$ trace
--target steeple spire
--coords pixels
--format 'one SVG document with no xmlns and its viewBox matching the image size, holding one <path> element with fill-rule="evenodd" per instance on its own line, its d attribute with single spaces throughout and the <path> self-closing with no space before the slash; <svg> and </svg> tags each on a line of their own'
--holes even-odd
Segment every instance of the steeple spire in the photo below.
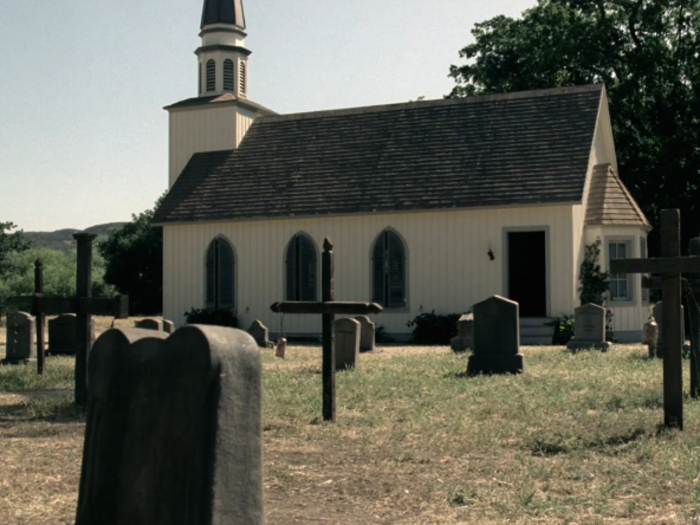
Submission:
<svg viewBox="0 0 700 525">
<path fill-rule="evenodd" d="M 217 24 L 224 24 L 235 25 L 242 29 L 246 29 L 245 19 L 242 0 L 204 0 L 201 24 L 201 29 L 208 25 Z"/>
</svg>

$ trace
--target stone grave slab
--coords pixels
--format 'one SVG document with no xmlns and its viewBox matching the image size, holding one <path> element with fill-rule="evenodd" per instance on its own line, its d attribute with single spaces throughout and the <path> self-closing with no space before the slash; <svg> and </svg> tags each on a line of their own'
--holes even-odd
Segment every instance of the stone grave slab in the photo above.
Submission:
<svg viewBox="0 0 700 525">
<path fill-rule="evenodd" d="M 163 329 L 166 333 L 170 334 L 174 333 L 175 329 L 175 326 L 173 321 L 165 319 L 162 320 L 163 325 Z"/>
<path fill-rule="evenodd" d="M 461 315 L 457 323 L 458 334 L 450 340 L 450 345 L 453 351 L 457 353 L 465 352 L 469 349 L 473 349 L 474 317 L 474 313 Z"/>
<path fill-rule="evenodd" d="M 567 343 L 567 348 L 572 352 L 585 349 L 596 349 L 604 352 L 608 351 L 611 345 L 606 340 L 606 308 L 595 304 L 590 303 L 577 307 L 574 312 L 575 320 L 575 337 Z"/>
<path fill-rule="evenodd" d="M 343 370 L 355 368 L 358 358 L 360 349 L 361 327 L 360 322 L 354 319 L 345 318 L 334 321 L 335 337 L 335 352 L 336 370 Z"/>
<path fill-rule="evenodd" d="M 649 357 L 655 357 L 662 358 L 664 354 L 664 342 L 662 318 L 663 306 L 663 301 L 658 301 L 653 308 L 653 316 L 658 326 L 658 339 L 655 348 L 651 344 L 649 347 Z M 690 353 L 690 342 L 686 341 L 685 336 L 685 313 L 684 306 L 681 304 L 681 318 L 680 322 L 681 328 L 682 355 L 687 357 Z"/>
<path fill-rule="evenodd" d="M 519 353 L 519 307 L 518 303 L 497 295 L 495 295 L 473 306 L 474 324 L 474 352 L 469 358 L 467 370 L 467 375 L 508 373 L 517 374 L 525 371 L 525 363 L 523 355 Z"/>
<path fill-rule="evenodd" d="M 226 327 L 192 325 L 181 328 L 169 336 L 165 332 L 132 328 L 107 330 L 96 342 L 90 357 L 88 374 L 90 386 L 76 525 L 166 525 L 263 524 L 262 443 L 262 370 L 260 353 L 254 340 L 244 332 Z"/>
<path fill-rule="evenodd" d="M 360 344 L 360 352 L 371 352 L 376 350 L 375 342 L 375 338 L 376 324 L 370 320 L 369 316 L 358 316 L 353 319 L 359 322 L 361 327 Z"/>
<path fill-rule="evenodd" d="M 261 348 L 272 348 L 273 346 L 269 338 L 269 331 L 267 327 L 259 320 L 255 320 L 250 326 L 247 331 Z"/>
<path fill-rule="evenodd" d="M 36 349 L 35 345 L 36 333 L 36 319 L 28 313 L 24 312 L 12 312 L 7 314 L 6 333 L 6 357 L 2 360 L 2 364 L 14 364 L 27 363 L 35 360 L 36 356 Z"/>
<path fill-rule="evenodd" d="M 76 355 L 76 314 L 62 314 L 55 318 L 48 321 L 48 332 L 49 336 L 48 347 L 48 352 L 54 355 Z M 90 318 L 91 342 L 91 346 L 95 344 L 95 324 L 94 319 Z"/>
<path fill-rule="evenodd" d="M 135 327 L 138 328 L 154 330 L 159 331 L 165 331 L 162 320 L 157 319 L 147 318 L 139 321 L 135 321 Z"/>
</svg>

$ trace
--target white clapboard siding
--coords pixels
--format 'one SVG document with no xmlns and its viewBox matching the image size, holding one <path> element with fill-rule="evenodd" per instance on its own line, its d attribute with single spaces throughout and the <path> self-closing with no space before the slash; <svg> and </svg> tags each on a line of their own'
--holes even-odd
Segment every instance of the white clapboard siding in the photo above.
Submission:
<svg viewBox="0 0 700 525">
<path fill-rule="evenodd" d="M 574 230 L 582 228 L 573 224 L 572 205 L 560 205 L 471 210 L 405 213 L 172 225 L 164 227 L 164 316 L 182 324 L 184 311 L 204 306 L 205 254 L 209 243 L 218 235 L 225 237 L 234 247 L 236 255 L 236 302 L 240 325 L 245 328 L 255 319 L 259 319 L 274 331 L 278 330 L 279 318 L 269 310 L 270 304 L 284 299 L 284 257 L 286 246 L 294 234 L 304 231 L 312 238 L 318 251 L 320 286 L 320 257 L 324 237 L 328 236 L 335 245 L 335 300 L 371 301 L 371 248 L 378 235 L 386 228 L 392 228 L 404 240 L 407 252 L 407 309 L 386 310 L 375 320 L 390 333 L 410 333 L 406 323 L 421 312 L 464 313 L 475 303 L 495 294 L 505 295 L 505 253 L 507 229 L 547 231 L 548 258 L 548 315 L 571 313 L 576 305 L 575 268 L 577 252 L 571 245 Z M 283 325 L 287 333 L 319 333 L 321 316 L 286 315 Z M 495 260 L 491 261 L 486 253 L 494 250 Z"/>
<path fill-rule="evenodd" d="M 169 185 L 172 186 L 192 156 L 196 152 L 203 152 L 235 149 L 240 143 L 255 118 L 252 114 L 233 103 L 215 103 L 205 107 L 197 106 L 191 108 L 171 109 L 170 114 L 169 128 L 170 138 L 169 167 Z"/>
<path fill-rule="evenodd" d="M 600 264 L 602 271 L 609 271 L 609 264 L 608 241 L 627 241 L 632 251 L 627 254 L 628 258 L 635 258 L 640 257 L 640 238 L 646 238 L 647 234 L 646 228 L 637 226 L 590 226 L 585 228 L 586 244 L 592 244 L 599 238 L 601 242 Z M 613 314 L 613 331 L 618 332 L 629 332 L 640 333 L 649 313 L 647 304 L 642 301 L 641 274 L 631 274 L 630 279 L 632 286 L 632 301 L 621 303 L 610 300 L 608 306 Z"/>
</svg>

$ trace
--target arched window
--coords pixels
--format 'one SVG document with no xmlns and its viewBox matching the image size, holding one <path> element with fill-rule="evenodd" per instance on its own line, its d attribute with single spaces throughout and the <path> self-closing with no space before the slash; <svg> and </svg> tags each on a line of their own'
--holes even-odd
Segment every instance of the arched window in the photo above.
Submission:
<svg viewBox="0 0 700 525">
<path fill-rule="evenodd" d="M 221 238 L 216 238 L 210 244 L 207 252 L 206 265 L 206 309 L 233 308 L 235 307 L 234 296 L 235 256 L 232 248 L 228 242 Z"/>
<path fill-rule="evenodd" d="M 239 68 L 239 94 L 242 96 L 246 96 L 246 89 L 247 77 L 246 79 L 247 70 L 246 61 L 240 61 Z"/>
<path fill-rule="evenodd" d="M 378 237 L 373 248 L 372 263 L 373 284 L 372 289 L 372 301 L 386 307 L 406 307 L 406 251 L 403 243 L 397 234 L 389 230 L 385 230 Z"/>
<path fill-rule="evenodd" d="M 215 60 L 211 59 L 207 61 L 207 69 L 206 73 L 207 77 L 206 87 L 207 91 L 215 91 L 216 87 L 216 71 Z"/>
<path fill-rule="evenodd" d="M 224 60 L 223 79 L 223 90 L 229 92 L 233 92 L 234 88 L 234 62 L 230 59 Z"/>
<path fill-rule="evenodd" d="M 286 300 L 293 301 L 317 301 L 317 260 L 316 249 L 312 241 L 306 235 L 298 234 L 291 239 L 287 249 L 285 265 L 286 267 Z"/>
</svg>

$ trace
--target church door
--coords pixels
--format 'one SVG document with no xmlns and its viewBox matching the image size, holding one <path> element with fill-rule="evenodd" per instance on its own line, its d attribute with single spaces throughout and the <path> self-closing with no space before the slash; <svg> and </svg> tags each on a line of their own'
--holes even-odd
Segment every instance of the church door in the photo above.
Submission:
<svg viewBox="0 0 700 525">
<path fill-rule="evenodd" d="M 508 298 L 519 303 L 519 309 L 520 317 L 546 317 L 547 313 L 546 245 L 546 231 L 530 231 L 528 232 L 508 232 L 508 267 L 507 271 L 508 287 Z"/>
</svg>

